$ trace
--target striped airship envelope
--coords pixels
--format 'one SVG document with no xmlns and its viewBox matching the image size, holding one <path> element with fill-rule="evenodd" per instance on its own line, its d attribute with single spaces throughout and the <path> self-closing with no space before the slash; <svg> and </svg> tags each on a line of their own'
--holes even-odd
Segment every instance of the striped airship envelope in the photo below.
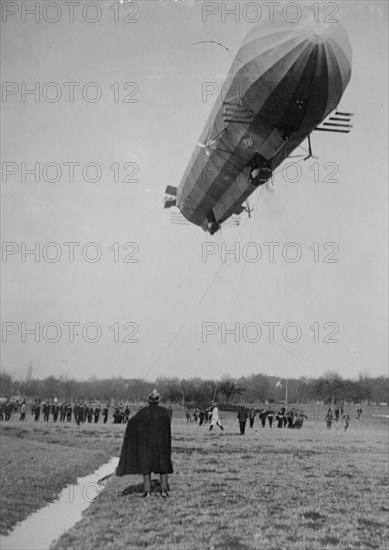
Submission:
<svg viewBox="0 0 389 550">
<path fill-rule="evenodd" d="M 306 10 L 302 21 L 291 23 L 283 20 L 256 24 L 247 35 L 235 57 L 224 86 L 217 99 L 178 188 L 176 203 L 184 217 L 213 234 L 227 218 L 241 210 L 241 205 L 255 189 L 269 179 L 275 168 L 281 164 L 338 105 L 351 76 L 351 48 L 346 32 L 338 22 L 315 24 L 313 12 Z"/>
</svg>

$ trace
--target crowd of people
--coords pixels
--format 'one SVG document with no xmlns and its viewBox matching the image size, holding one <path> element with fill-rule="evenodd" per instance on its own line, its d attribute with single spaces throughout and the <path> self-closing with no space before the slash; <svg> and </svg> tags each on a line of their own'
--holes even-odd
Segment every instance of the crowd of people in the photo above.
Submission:
<svg viewBox="0 0 389 550">
<path fill-rule="evenodd" d="M 331 429 L 333 422 L 338 422 L 342 420 L 345 432 L 348 428 L 350 423 L 350 417 L 349 413 L 344 410 L 343 406 L 336 406 L 333 410 L 332 406 L 328 408 L 325 418 L 327 425 L 327 429 Z M 357 419 L 360 420 L 362 413 L 362 409 L 359 407 L 357 410 Z"/>
<path fill-rule="evenodd" d="M 98 403 L 90 403 L 79 401 L 73 404 L 68 402 L 59 403 L 56 399 L 50 401 L 46 400 L 36 399 L 31 405 L 31 414 L 35 422 L 39 422 L 42 420 L 45 422 L 75 422 L 78 426 L 82 423 L 97 423 L 101 421 L 106 424 L 111 413 L 113 423 L 118 424 L 123 424 L 127 423 L 132 412 L 128 404 L 117 404 L 112 407 L 108 404 L 102 406 Z M 19 415 L 20 421 L 26 421 L 27 405 L 25 400 L 8 401 L 0 404 L 0 420 L 9 421 L 14 414 Z M 168 411 L 170 419 L 172 418 L 172 408 L 169 406 Z"/>
<path fill-rule="evenodd" d="M 304 421 L 307 417 L 302 410 L 296 407 L 287 408 L 283 406 L 276 414 L 274 408 L 270 406 L 262 409 L 249 408 L 241 406 L 238 411 L 237 417 L 240 427 L 240 434 L 244 434 L 247 421 L 249 421 L 250 428 L 254 428 L 254 423 L 257 419 L 262 427 L 265 428 L 267 422 L 271 429 L 275 418 L 278 428 L 287 427 L 293 429 L 301 429 Z M 217 415 L 217 420 L 214 425 L 220 425 L 218 410 L 215 414 L 215 403 L 209 408 L 200 409 L 196 408 L 193 412 L 188 408 L 185 409 L 185 415 L 187 423 L 197 423 L 200 425 L 208 423 L 212 425 L 216 413 Z"/>
<path fill-rule="evenodd" d="M 68 402 L 58 403 L 56 399 L 52 401 L 37 399 L 31 405 L 31 413 L 35 422 L 39 422 L 42 418 L 43 422 L 75 422 L 78 426 L 82 423 L 97 423 L 101 420 L 105 425 L 111 413 L 113 424 L 126 424 L 132 413 L 138 410 L 138 405 L 135 411 L 131 410 L 128 404 L 117 404 L 112 407 L 108 404 L 102 406 L 98 403 L 88 403 L 80 401 L 72 404 Z M 301 429 L 304 421 L 307 417 L 300 407 L 281 407 L 276 413 L 272 405 L 259 409 L 241 406 L 238 411 L 236 419 L 239 424 L 241 435 L 244 435 L 247 421 L 252 429 L 256 420 L 263 429 L 267 424 L 271 429 L 275 420 L 277 428 Z M 211 431 L 215 425 L 223 430 L 217 405 L 214 401 L 209 408 L 196 408 L 192 411 L 188 406 L 184 409 L 186 422 L 201 425 L 208 424 Z M 25 400 L 3 402 L 0 407 L 0 419 L 8 422 L 13 414 L 18 414 L 21 421 L 26 421 L 27 405 Z M 341 405 L 329 407 L 325 416 L 325 421 L 329 430 L 333 423 L 341 421 L 346 431 L 349 426 L 350 416 Z M 167 408 L 170 422 L 173 414 L 171 405 Z M 362 419 L 362 410 L 359 405 L 357 412 L 357 418 Z"/>
</svg>

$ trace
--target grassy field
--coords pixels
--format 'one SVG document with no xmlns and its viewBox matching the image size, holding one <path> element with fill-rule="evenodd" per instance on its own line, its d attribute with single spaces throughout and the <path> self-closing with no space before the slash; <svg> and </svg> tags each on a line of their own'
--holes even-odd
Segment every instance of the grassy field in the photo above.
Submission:
<svg viewBox="0 0 389 550">
<path fill-rule="evenodd" d="M 357 421 L 352 410 L 350 429 L 346 432 L 335 423 L 329 431 L 324 422 L 314 422 L 313 410 L 307 410 L 310 420 L 299 430 L 260 428 L 258 422 L 241 437 L 233 415 L 227 415 L 224 432 L 209 432 L 208 427 L 188 424 L 176 414 L 172 417 L 174 474 L 170 476 L 170 498 L 166 501 L 160 498 L 157 486 L 151 499 L 141 499 L 141 476 L 112 477 L 84 514 L 84 518 L 52 546 L 57 550 L 141 549 L 145 548 L 177 550 L 260 550 L 387 549 L 388 545 L 388 420 L 372 417 L 371 412 L 388 413 L 382 410 L 365 412 L 362 421 Z M 53 480 L 59 485 L 74 480 L 74 476 L 84 475 L 119 452 L 125 426 L 105 425 L 56 425 L 22 426 L 16 421 L 2 426 L 3 467 L 10 460 L 15 462 L 7 471 L 14 483 L 21 474 L 30 483 L 34 481 L 43 488 Z M 9 503 L 18 508 L 20 499 L 7 491 L 3 505 L 5 525 L 11 527 L 17 514 L 9 512 Z M 36 468 L 28 468 L 27 457 L 32 456 L 36 450 Z M 322 410 L 317 412 L 314 419 L 323 418 Z M 31 503 L 24 502 L 23 514 Z"/>
<path fill-rule="evenodd" d="M 5 536 L 17 522 L 23 520 L 31 513 L 55 499 L 65 485 L 75 482 L 77 478 L 87 475 L 109 460 L 112 455 L 117 455 L 120 451 L 124 426 L 109 426 L 90 424 L 78 426 L 73 423 L 34 423 L 30 417 L 22 424 L 16 415 L 10 422 L 2 422 L 0 426 L 1 443 L 0 452 L 0 474 L 1 492 L 0 533 Z"/>
</svg>

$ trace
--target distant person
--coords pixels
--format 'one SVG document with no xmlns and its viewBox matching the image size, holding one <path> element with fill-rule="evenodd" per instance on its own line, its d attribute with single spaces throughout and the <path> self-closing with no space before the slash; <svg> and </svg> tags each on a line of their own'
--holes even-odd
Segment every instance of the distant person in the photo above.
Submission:
<svg viewBox="0 0 389 550">
<path fill-rule="evenodd" d="M 45 422 L 48 422 L 49 420 L 50 411 L 50 407 L 49 403 L 45 402 L 43 405 L 43 418 Z"/>
<path fill-rule="evenodd" d="M 211 423 L 209 429 L 210 430 L 212 430 L 215 425 L 216 427 L 216 425 L 223 431 L 224 429 L 219 418 L 219 413 L 218 408 L 216 403 L 214 402 L 211 407 Z"/>
<path fill-rule="evenodd" d="M 119 462 L 116 472 L 117 477 L 129 474 L 142 474 L 144 491 L 142 497 L 151 497 L 151 473 L 160 474 L 161 497 L 168 498 L 168 474 L 173 472 L 171 457 L 171 427 L 168 410 L 159 405 L 160 396 L 155 388 L 148 396 L 148 406 L 141 409 L 128 421 L 125 433 Z"/>
<path fill-rule="evenodd" d="M 261 410 L 258 415 L 259 418 L 261 423 L 262 428 L 265 428 L 266 421 L 267 415 L 267 410 Z"/>
<path fill-rule="evenodd" d="M 172 422 L 172 418 L 173 414 L 172 408 L 170 405 L 168 408 L 168 413 L 170 422 Z"/>
<path fill-rule="evenodd" d="M 277 423 L 277 427 L 279 428 L 283 428 L 284 426 L 284 419 L 286 419 L 285 412 L 286 414 L 286 408 L 284 407 L 282 407 L 278 412 L 276 416 Z"/>
<path fill-rule="evenodd" d="M 108 419 L 108 415 L 109 409 L 107 404 L 103 409 L 103 423 L 106 424 Z"/>
<path fill-rule="evenodd" d="M 20 421 L 25 421 L 26 419 L 26 404 L 24 400 L 21 405 L 20 412 Z"/>
<path fill-rule="evenodd" d="M 5 415 L 5 421 L 9 421 L 10 420 L 13 409 L 13 407 L 11 403 L 9 402 L 7 402 L 4 409 Z"/>
<path fill-rule="evenodd" d="M 72 418 L 72 407 L 70 403 L 68 403 L 66 409 L 66 418 L 67 422 L 71 422 Z"/>
<path fill-rule="evenodd" d="M 39 422 L 39 420 L 41 409 L 40 402 L 36 403 L 34 410 L 34 420 L 35 422 Z"/>
<path fill-rule="evenodd" d="M 253 428 L 255 417 L 255 412 L 254 408 L 251 408 L 248 414 L 249 422 L 250 429 L 251 428 Z"/>
<path fill-rule="evenodd" d="M 240 435 L 244 435 L 245 433 L 245 429 L 247 420 L 249 415 L 248 415 L 247 411 L 244 407 L 240 407 L 238 411 L 237 418 L 240 428 Z"/>
<path fill-rule="evenodd" d="M 337 423 L 339 420 L 340 412 L 340 408 L 338 405 L 335 409 L 335 419 Z"/>
<path fill-rule="evenodd" d="M 199 425 L 202 425 L 205 419 L 205 411 L 202 409 L 201 408 L 199 415 Z"/>
<path fill-rule="evenodd" d="M 191 423 L 192 421 L 190 410 L 189 408 L 185 408 L 185 414 L 187 423 Z"/>
<path fill-rule="evenodd" d="M 271 408 L 268 410 L 267 417 L 269 423 L 269 427 L 272 428 L 272 425 L 275 414 L 273 409 Z"/>
<path fill-rule="evenodd" d="M 97 405 L 94 410 L 94 422 L 97 423 L 98 423 L 99 418 L 100 414 L 100 406 Z"/>
<path fill-rule="evenodd" d="M 325 420 L 326 420 L 327 424 L 327 429 L 331 429 L 332 424 L 333 420 L 333 413 L 331 407 L 330 407 L 327 412 Z"/>
<path fill-rule="evenodd" d="M 126 423 L 128 422 L 131 412 L 131 411 L 127 404 L 124 410 L 124 417 L 123 422 Z"/>
<path fill-rule="evenodd" d="M 346 411 L 343 415 L 344 430 L 346 431 L 348 429 L 350 421 L 350 417 L 348 413 Z"/>
<path fill-rule="evenodd" d="M 360 420 L 362 416 L 362 408 L 359 406 L 357 410 L 357 419 Z"/>
</svg>

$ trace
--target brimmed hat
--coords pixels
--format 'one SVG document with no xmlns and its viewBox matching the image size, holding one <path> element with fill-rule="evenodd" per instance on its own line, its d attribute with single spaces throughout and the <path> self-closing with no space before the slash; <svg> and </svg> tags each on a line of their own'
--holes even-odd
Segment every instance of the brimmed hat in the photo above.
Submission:
<svg viewBox="0 0 389 550">
<path fill-rule="evenodd" d="M 160 396 L 156 389 L 152 389 L 154 390 L 149 394 L 148 398 L 148 402 L 151 403 L 155 403 L 155 404 L 159 403 L 160 397 Z"/>
</svg>

